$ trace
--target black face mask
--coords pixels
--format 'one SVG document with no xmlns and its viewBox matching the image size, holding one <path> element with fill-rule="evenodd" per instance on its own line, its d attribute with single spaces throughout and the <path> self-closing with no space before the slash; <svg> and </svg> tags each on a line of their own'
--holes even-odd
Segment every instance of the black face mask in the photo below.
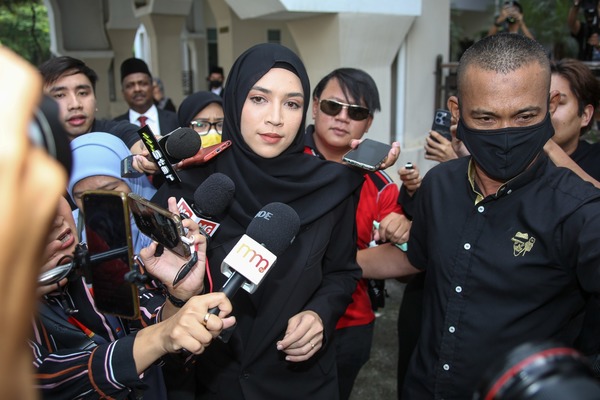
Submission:
<svg viewBox="0 0 600 400">
<path fill-rule="evenodd" d="M 488 176 L 498 181 L 505 182 L 513 178 L 525 170 L 542 150 L 544 145 L 554 134 L 549 112 L 541 123 L 525 127 L 514 127 L 490 130 L 476 130 L 468 128 L 459 118 L 457 130 L 457 138 L 461 139 L 477 164 Z"/>
<path fill-rule="evenodd" d="M 222 86 L 222 81 L 218 80 L 213 80 L 209 81 L 209 89 L 214 89 L 218 88 Z"/>
</svg>

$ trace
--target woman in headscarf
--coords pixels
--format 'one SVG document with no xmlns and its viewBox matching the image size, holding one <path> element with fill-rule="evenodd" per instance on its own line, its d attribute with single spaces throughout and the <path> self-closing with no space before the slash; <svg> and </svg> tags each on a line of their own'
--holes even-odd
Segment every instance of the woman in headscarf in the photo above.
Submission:
<svg viewBox="0 0 600 400">
<path fill-rule="evenodd" d="M 102 132 L 93 132 L 78 137 L 71 142 L 73 165 L 71 176 L 68 187 L 68 191 L 78 208 L 82 208 L 82 195 L 84 191 L 99 189 L 121 191 L 127 193 L 134 193 L 147 199 L 152 198 L 156 190 L 145 175 L 131 178 L 121 177 L 121 161 L 131 154 L 124 142 L 113 135 Z M 131 217 L 132 239 L 135 253 L 139 253 L 141 249 L 148 246 L 151 240 L 137 229 L 134 219 Z M 77 221 L 78 210 L 74 214 Z"/>
<path fill-rule="evenodd" d="M 200 91 L 190 95 L 185 98 L 180 107 L 178 113 L 179 126 L 192 128 L 200 135 L 202 142 L 202 149 L 221 142 L 221 138 L 223 127 L 223 121 L 224 117 L 221 97 L 209 91 Z"/>
<path fill-rule="evenodd" d="M 356 236 L 355 215 L 362 175 L 341 164 L 324 161 L 303 153 L 306 111 L 310 102 L 309 80 L 302 61 L 292 51 L 280 45 L 260 44 L 244 52 L 233 65 L 225 91 L 223 140 L 232 140 L 232 146 L 207 164 L 181 172 L 182 183 L 161 187 L 154 200 L 165 205 L 167 196 L 183 197 L 190 202 L 197 186 L 213 172 L 222 172 L 235 182 L 235 194 L 226 216 L 219 221 L 221 225 L 209 245 L 208 256 L 212 286 L 205 284 L 205 290 L 219 290 L 226 279 L 220 271 L 221 263 L 260 209 L 271 202 L 282 202 L 292 207 L 299 216 L 301 227 L 293 242 L 277 259 L 276 265 L 252 295 L 240 290 L 231 300 L 238 323 L 228 343 L 215 341 L 196 365 L 197 398 L 218 399 L 258 399 L 275 398 L 298 399 L 334 399 L 338 397 L 334 351 L 331 342 L 336 323 L 350 301 L 361 272 L 356 262 Z"/>
</svg>

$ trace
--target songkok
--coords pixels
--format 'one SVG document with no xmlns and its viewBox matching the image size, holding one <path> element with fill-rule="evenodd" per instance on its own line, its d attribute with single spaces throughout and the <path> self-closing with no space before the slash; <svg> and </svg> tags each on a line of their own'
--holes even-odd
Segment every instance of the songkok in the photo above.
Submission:
<svg viewBox="0 0 600 400">
<path fill-rule="evenodd" d="M 136 58 L 128 58 L 122 62 L 120 70 L 121 70 L 121 83 L 125 77 L 131 74 L 136 73 L 144 73 L 148 75 L 152 80 L 152 76 L 146 63 L 144 60 Z"/>
</svg>

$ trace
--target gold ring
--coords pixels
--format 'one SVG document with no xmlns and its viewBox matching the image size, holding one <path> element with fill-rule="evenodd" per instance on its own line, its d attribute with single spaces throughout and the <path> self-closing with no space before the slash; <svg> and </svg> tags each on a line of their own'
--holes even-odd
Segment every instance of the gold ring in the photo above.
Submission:
<svg viewBox="0 0 600 400">
<path fill-rule="evenodd" d="M 203 318 L 202 322 L 201 322 L 206 328 L 209 319 L 211 315 L 210 313 L 206 313 L 206 314 Z"/>
</svg>

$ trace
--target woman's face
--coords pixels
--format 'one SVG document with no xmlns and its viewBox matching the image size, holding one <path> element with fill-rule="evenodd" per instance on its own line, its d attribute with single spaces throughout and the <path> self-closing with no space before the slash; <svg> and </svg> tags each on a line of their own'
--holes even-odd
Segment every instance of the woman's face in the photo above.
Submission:
<svg viewBox="0 0 600 400">
<path fill-rule="evenodd" d="M 299 130 L 303 117 L 305 100 L 302 86 L 299 77 L 290 71 L 282 68 L 273 68 L 268 72 L 250 89 L 242 109 L 241 120 L 241 133 L 245 141 L 253 152 L 264 158 L 273 158 L 278 156 L 290 146 Z"/>
<path fill-rule="evenodd" d="M 80 242 L 77 236 L 76 225 L 72 213 L 70 205 L 64 197 L 60 197 L 57 213 L 50 227 L 50 231 L 48 235 L 44 252 L 44 264 L 41 269 L 41 273 L 59 266 L 71 261 L 62 259 L 67 256 L 73 257 L 76 245 Z M 49 293 L 57 289 L 56 285 L 51 285 L 38 288 L 38 296 Z M 63 287 L 68 281 L 63 278 L 58 284 Z"/>
<path fill-rule="evenodd" d="M 210 103 L 193 117 L 191 124 L 191 128 L 195 130 L 200 135 L 202 143 L 202 147 L 205 148 L 221 142 L 221 138 L 223 125 L 224 115 L 223 109 L 221 105 L 217 103 Z"/>
<path fill-rule="evenodd" d="M 82 198 L 83 192 L 90 190 L 109 190 L 118 191 L 130 194 L 131 190 L 127 183 L 117 178 L 109 176 L 98 175 L 96 176 L 91 176 L 83 179 L 76 183 L 73 188 L 73 196 L 76 204 L 79 209 L 82 209 Z"/>
</svg>

